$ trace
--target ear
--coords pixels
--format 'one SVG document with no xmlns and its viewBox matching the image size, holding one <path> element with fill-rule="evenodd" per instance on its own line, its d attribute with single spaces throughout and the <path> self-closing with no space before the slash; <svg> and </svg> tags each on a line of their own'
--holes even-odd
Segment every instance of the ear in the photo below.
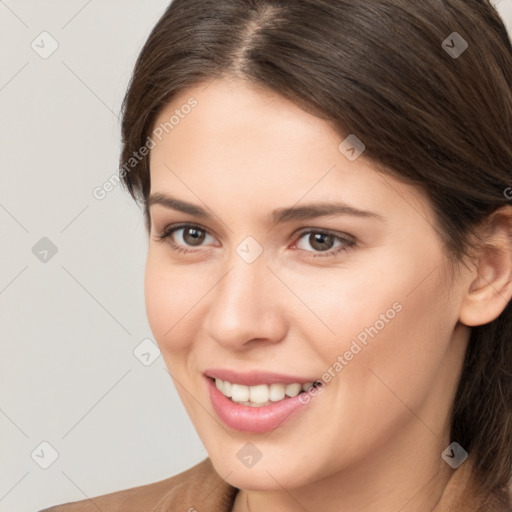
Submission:
<svg viewBox="0 0 512 512">
<path fill-rule="evenodd" d="M 462 300 L 460 314 L 460 322 L 468 326 L 483 325 L 490 322 L 499 316 L 511 299 L 512 295 L 512 206 L 507 205 L 497 210 L 489 216 L 484 232 L 481 236 L 481 246 L 474 269 L 471 273 L 466 293 Z"/>
</svg>

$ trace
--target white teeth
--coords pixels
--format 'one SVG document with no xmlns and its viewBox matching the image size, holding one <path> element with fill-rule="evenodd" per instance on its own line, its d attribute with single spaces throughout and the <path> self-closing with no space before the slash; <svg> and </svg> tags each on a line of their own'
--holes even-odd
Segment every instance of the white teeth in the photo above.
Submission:
<svg viewBox="0 0 512 512">
<path fill-rule="evenodd" d="M 231 388 L 232 400 L 238 402 L 242 402 L 249 401 L 249 387 L 244 385 L 238 384 L 232 384 Z"/>
<path fill-rule="evenodd" d="M 223 389 L 221 390 L 226 397 L 231 397 L 232 395 L 232 385 L 230 382 L 224 381 L 223 384 Z"/>
<path fill-rule="evenodd" d="M 286 395 L 290 397 L 294 397 L 298 395 L 302 389 L 302 385 L 300 384 L 294 383 L 292 384 L 288 384 L 285 389 L 285 391 Z"/>
<path fill-rule="evenodd" d="M 261 384 L 263 385 L 253 386 L 249 387 L 249 401 L 256 403 L 265 403 L 269 401 L 269 385 Z"/>
<path fill-rule="evenodd" d="M 277 383 L 275 384 L 271 384 L 269 388 L 269 399 L 274 402 L 277 401 L 284 399 L 285 395 L 285 386 L 286 385 Z"/>
<path fill-rule="evenodd" d="M 294 397 L 303 391 L 307 391 L 313 387 L 313 382 L 309 382 L 302 384 L 298 383 L 286 384 L 275 383 L 270 385 L 264 384 L 253 386 L 248 386 L 215 379 L 215 383 L 220 392 L 235 402 L 253 407 L 259 407 L 269 405 L 273 402 L 283 400 L 286 396 L 290 397 Z"/>
</svg>

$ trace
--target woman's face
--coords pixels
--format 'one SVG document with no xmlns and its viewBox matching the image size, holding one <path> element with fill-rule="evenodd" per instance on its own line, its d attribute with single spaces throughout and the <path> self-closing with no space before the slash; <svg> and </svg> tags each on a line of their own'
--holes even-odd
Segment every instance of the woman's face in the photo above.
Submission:
<svg viewBox="0 0 512 512">
<path fill-rule="evenodd" d="M 349 151 L 351 139 L 339 148 L 344 139 L 326 121 L 312 115 L 274 93 L 252 88 L 241 82 L 219 80 L 183 91 L 158 117 L 151 156 L 151 229 L 145 279 L 147 314 L 154 335 L 186 409 L 217 471 L 235 486 L 247 489 L 273 489 L 301 487 L 330 478 L 350 468 L 351 478 L 376 470 L 383 461 L 426 463 L 448 446 L 447 418 L 459 377 L 469 329 L 458 322 L 462 287 L 450 277 L 432 212 L 423 193 L 375 171 L 363 153 Z M 215 376 L 238 386 L 218 383 L 223 391 L 239 401 L 269 401 L 274 405 L 238 405 L 221 393 L 210 377 Z M 300 385 L 317 380 L 323 385 L 306 394 L 280 400 L 284 389 L 293 395 Z M 191 205 L 188 211 L 172 208 L 166 197 Z M 171 227 L 176 229 L 165 239 L 156 238 Z"/>
</svg>

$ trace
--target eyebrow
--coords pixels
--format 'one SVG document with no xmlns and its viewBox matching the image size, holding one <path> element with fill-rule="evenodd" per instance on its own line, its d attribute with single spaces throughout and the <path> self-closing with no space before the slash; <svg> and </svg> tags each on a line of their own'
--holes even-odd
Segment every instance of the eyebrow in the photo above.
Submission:
<svg viewBox="0 0 512 512">
<path fill-rule="evenodd" d="M 343 202 L 317 202 L 307 204 L 300 206 L 284 207 L 273 210 L 269 216 L 271 223 L 276 224 L 299 220 L 311 219 L 324 216 L 341 215 L 348 215 L 366 218 L 370 218 L 386 222 L 386 218 L 374 211 L 359 209 Z M 148 208 L 153 205 L 157 204 L 168 208 L 202 218 L 211 220 L 214 217 L 209 212 L 201 207 L 173 197 L 160 193 L 151 194 L 148 200 Z"/>
</svg>

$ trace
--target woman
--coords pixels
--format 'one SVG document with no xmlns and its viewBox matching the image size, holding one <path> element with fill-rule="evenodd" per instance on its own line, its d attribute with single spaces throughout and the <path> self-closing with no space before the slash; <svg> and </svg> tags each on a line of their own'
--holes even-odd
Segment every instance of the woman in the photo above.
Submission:
<svg viewBox="0 0 512 512">
<path fill-rule="evenodd" d="M 159 482 L 48 509 L 52 511 L 305 511 L 511 511 L 512 415 L 512 48 L 502 21 L 489 2 L 471 0 L 358 0 L 174 0 L 153 30 L 140 55 L 123 106 L 121 176 L 131 195 L 142 204 L 149 238 L 145 283 L 147 314 L 168 369 L 209 457 L 188 471 Z"/>
</svg>

